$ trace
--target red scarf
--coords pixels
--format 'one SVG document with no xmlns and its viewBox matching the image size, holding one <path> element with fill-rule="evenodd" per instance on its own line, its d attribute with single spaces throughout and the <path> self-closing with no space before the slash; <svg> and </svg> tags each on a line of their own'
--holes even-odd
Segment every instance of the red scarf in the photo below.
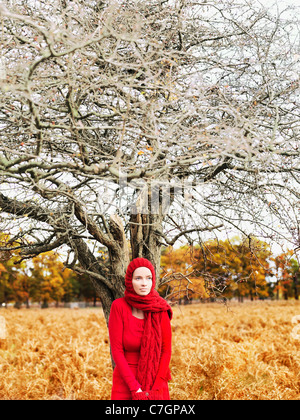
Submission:
<svg viewBox="0 0 300 420">
<path fill-rule="evenodd" d="M 159 367 L 162 341 L 161 330 L 161 316 L 163 311 L 168 311 L 168 315 L 172 320 L 172 310 L 170 306 L 158 293 L 155 289 L 155 269 L 149 260 L 142 258 L 136 258 L 128 266 L 125 278 L 125 301 L 131 306 L 144 312 L 145 321 L 144 332 L 141 343 L 140 355 L 137 373 L 137 379 L 141 386 L 143 391 L 147 391 L 151 390 L 157 375 Z M 134 290 L 132 283 L 132 277 L 135 270 L 141 267 L 147 267 L 152 272 L 152 287 L 150 293 L 146 296 L 139 296 Z"/>
</svg>

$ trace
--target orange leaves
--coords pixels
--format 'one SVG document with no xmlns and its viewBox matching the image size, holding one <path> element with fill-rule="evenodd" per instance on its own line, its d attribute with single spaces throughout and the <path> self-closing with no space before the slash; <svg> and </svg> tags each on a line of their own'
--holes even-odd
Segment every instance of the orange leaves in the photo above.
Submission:
<svg viewBox="0 0 300 420">
<path fill-rule="evenodd" d="M 209 297 L 209 293 L 205 286 L 204 278 L 197 272 L 195 264 L 194 253 L 194 249 L 188 246 L 184 246 L 175 250 L 171 247 L 167 248 L 162 254 L 161 261 L 161 265 L 163 273 L 163 277 L 167 280 L 169 296 L 176 300 L 181 299 L 185 299 L 186 297 L 207 298 Z"/>
<path fill-rule="evenodd" d="M 142 150 L 138 151 L 138 156 L 140 156 L 144 155 L 147 151 L 149 152 L 153 152 L 153 148 L 152 146 L 148 146 L 144 149 L 146 150 Z"/>
<path fill-rule="evenodd" d="M 0 275 L 1 273 L 2 272 L 6 272 L 7 271 L 3 264 L 0 263 Z"/>
<path fill-rule="evenodd" d="M 244 241 L 238 238 L 233 239 L 224 241 L 209 241 L 203 244 L 202 248 L 199 246 L 191 247 L 187 245 L 178 249 L 168 248 L 163 252 L 161 263 L 163 271 L 163 276 L 171 279 L 169 286 L 175 291 L 181 290 L 181 295 L 187 294 L 190 296 L 203 298 L 216 295 L 229 297 L 238 296 L 256 296 L 267 297 L 267 283 L 266 278 L 270 273 L 269 264 L 270 252 L 267 245 L 253 238 L 250 244 L 248 239 Z M 181 276 L 181 283 L 178 282 L 179 277 L 178 272 Z M 172 274 L 174 278 L 172 281 Z"/>
<path fill-rule="evenodd" d="M 278 296 L 283 294 L 286 299 L 294 294 L 298 294 L 297 287 L 296 283 L 293 286 L 293 281 L 299 271 L 299 266 L 297 260 L 293 258 L 294 251 L 288 251 L 276 256 L 271 259 L 275 265 L 274 270 L 274 275 L 276 279 L 276 285 L 274 291 Z"/>
<path fill-rule="evenodd" d="M 60 301 L 68 290 L 70 289 L 70 279 L 72 275 L 72 271 L 64 268 L 63 263 L 59 260 L 58 255 L 54 252 L 47 252 L 32 259 L 33 267 L 32 277 L 37 280 L 30 286 L 35 289 L 34 291 L 34 298 L 45 301 Z"/>
</svg>

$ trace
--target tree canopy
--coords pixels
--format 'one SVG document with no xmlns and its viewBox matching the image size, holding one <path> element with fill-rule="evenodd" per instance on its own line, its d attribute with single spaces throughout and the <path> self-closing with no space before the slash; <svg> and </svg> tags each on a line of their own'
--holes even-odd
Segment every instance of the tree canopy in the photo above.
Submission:
<svg viewBox="0 0 300 420">
<path fill-rule="evenodd" d="M 66 245 L 69 251 L 65 266 L 89 276 L 101 297 L 107 317 L 113 299 L 122 296 L 124 272 L 131 257 L 144 255 L 153 261 L 159 274 L 161 245 L 173 245 L 179 240 L 204 242 L 206 232 L 234 231 L 267 239 L 287 241 L 296 253 L 300 246 L 299 217 L 299 7 L 268 9 L 259 2 L 178 0 L 174 1 L 89 1 L 75 0 L 31 1 L 15 0 L 0 4 L 1 33 L 0 98 L 0 186 L 1 230 L 13 238 L 0 251 L 18 247 L 24 260 Z M 109 266 L 103 264 L 95 253 L 100 245 L 108 250 Z"/>
</svg>

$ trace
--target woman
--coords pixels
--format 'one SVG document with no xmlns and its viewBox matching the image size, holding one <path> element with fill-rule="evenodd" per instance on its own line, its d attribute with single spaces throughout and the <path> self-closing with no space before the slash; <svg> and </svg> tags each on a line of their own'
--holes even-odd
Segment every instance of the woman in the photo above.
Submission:
<svg viewBox="0 0 300 420">
<path fill-rule="evenodd" d="M 114 301 L 111 308 L 109 323 L 109 333 L 112 356 L 116 366 L 113 373 L 113 383 L 111 395 L 111 400 L 134 400 L 151 399 L 170 400 L 168 382 L 171 378 L 169 367 L 171 356 L 171 329 L 172 309 L 164 299 L 160 297 L 155 288 L 155 269 L 149 260 L 142 258 L 136 258 L 128 266 L 125 278 L 125 296 Z"/>
</svg>

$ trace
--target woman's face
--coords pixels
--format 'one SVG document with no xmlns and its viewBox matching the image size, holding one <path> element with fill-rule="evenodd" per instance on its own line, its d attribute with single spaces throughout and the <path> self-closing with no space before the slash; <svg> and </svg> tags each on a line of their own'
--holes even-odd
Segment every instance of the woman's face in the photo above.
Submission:
<svg viewBox="0 0 300 420">
<path fill-rule="evenodd" d="M 133 288 L 136 293 L 141 296 L 146 296 L 150 293 L 152 286 L 152 275 L 151 270 L 145 267 L 140 267 L 135 270 L 133 274 L 132 281 Z"/>
</svg>

